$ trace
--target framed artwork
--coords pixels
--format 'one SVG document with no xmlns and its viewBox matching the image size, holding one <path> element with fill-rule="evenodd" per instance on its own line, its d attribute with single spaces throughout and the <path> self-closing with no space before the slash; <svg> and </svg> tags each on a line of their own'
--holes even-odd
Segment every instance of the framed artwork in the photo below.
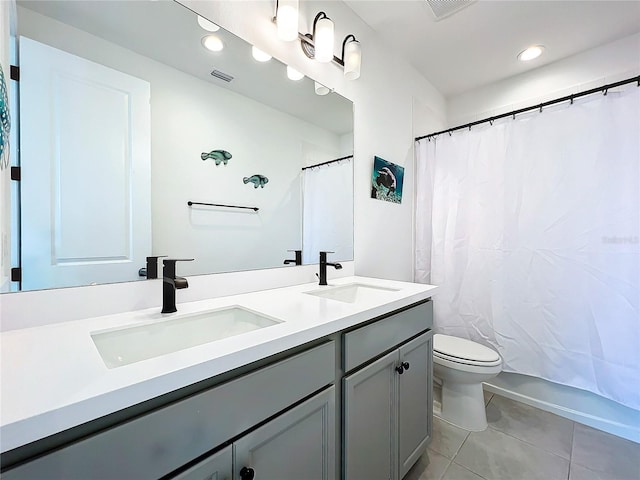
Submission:
<svg viewBox="0 0 640 480">
<path fill-rule="evenodd" d="M 394 203 L 401 203 L 402 199 L 402 194 L 404 175 L 404 167 L 389 162 L 375 155 L 372 176 L 371 198 L 382 200 Z"/>
</svg>

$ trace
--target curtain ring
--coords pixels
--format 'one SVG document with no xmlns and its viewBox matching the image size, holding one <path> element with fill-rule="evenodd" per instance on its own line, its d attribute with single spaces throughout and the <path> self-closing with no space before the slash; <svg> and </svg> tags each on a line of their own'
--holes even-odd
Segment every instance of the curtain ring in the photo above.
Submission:
<svg viewBox="0 0 640 480">
<path fill-rule="evenodd" d="M 452 135 L 452 131 L 450 130 L 449 129 L 448 133 L 451 138 Z"/>
<path fill-rule="evenodd" d="M 573 94 L 570 98 L 570 105 L 573 105 L 574 101 L 574 99 Z"/>
<path fill-rule="evenodd" d="M 543 106 L 541 103 L 539 107 L 539 111 L 541 114 L 543 110 Z"/>
<path fill-rule="evenodd" d="M 493 119 L 489 119 L 489 122 L 492 127 L 493 125 L 494 120 Z"/>
<path fill-rule="evenodd" d="M 516 116 L 515 112 L 514 114 L 513 112 L 512 119 L 515 120 Z"/>
<path fill-rule="evenodd" d="M 608 92 L 608 88 L 605 88 L 603 91 L 603 95 L 606 96 Z"/>
<path fill-rule="evenodd" d="M 469 131 L 471 131 L 471 125 L 469 125 L 468 128 Z"/>
</svg>

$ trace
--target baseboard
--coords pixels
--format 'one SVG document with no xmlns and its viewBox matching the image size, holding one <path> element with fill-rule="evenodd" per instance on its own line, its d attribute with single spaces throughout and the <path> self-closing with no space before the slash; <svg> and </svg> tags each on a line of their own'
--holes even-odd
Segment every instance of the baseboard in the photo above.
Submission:
<svg viewBox="0 0 640 480">
<path fill-rule="evenodd" d="M 492 380 L 483 384 L 485 390 L 535 407 L 632 441 L 640 443 L 640 412 L 590 392 L 567 386 L 558 384 L 542 379 L 513 373 L 503 372 Z"/>
</svg>

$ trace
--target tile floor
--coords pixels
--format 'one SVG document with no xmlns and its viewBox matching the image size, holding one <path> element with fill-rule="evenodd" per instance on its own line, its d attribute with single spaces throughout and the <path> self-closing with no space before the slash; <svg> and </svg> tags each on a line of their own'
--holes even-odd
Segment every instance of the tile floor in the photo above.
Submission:
<svg viewBox="0 0 640 480">
<path fill-rule="evenodd" d="M 432 441 L 427 451 L 407 474 L 404 480 L 626 480 L 640 480 L 640 445 L 515 401 L 485 392 L 489 428 L 483 432 L 471 433 L 449 424 L 435 417 Z"/>
</svg>

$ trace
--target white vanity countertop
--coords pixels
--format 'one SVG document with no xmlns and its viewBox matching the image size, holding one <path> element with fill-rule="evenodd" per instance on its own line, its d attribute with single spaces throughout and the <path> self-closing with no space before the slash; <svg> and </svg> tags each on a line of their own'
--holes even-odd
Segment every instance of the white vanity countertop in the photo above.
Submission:
<svg viewBox="0 0 640 480">
<path fill-rule="evenodd" d="M 329 282 L 330 286 L 320 287 L 314 283 L 179 304 L 177 313 L 161 315 L 157 308 L 9 331 L 0 334 L 0 452 L 4 452 L 117 411 L 306 343 L 431 297 L 437 286 L 361 277 L 347 277 Z M 162 320 L 185 314 L 223 308 L 231 306 L 240 306 L 283 322 L 272 326 L 112 369 L 107 368 L 94 344 L 90 333 L 106 329 L 133 325 L 155 319 Z M 365 302 L 349 303 L 303 294 L 305 292 L 353 283 L 358 283 L 394 289 Z"/>
</svg>

